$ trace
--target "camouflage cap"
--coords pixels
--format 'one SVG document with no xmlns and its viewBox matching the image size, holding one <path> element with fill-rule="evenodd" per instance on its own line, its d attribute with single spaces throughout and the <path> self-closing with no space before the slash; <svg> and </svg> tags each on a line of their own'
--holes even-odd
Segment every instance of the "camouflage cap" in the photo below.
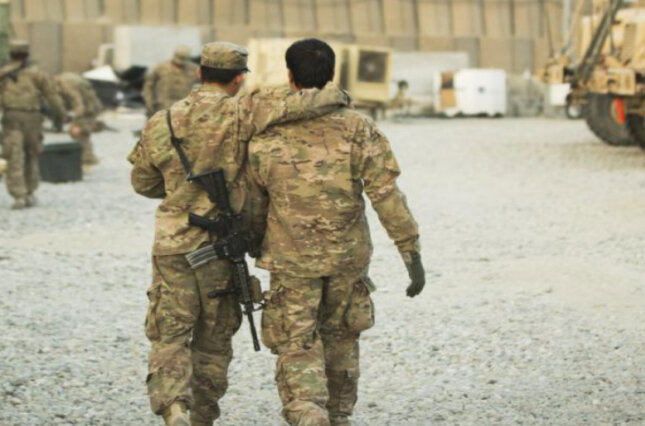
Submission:
<svg viewBox="0 0 645 426">
<path fill-rule="evenodd" d="M 248 71 L 247 64 L 248 52 L 246 48 L 229 42 L 213 42 L 205 45 L 202 50 L 200 65 L 213 68 L 241 71 Z"/>
<path fill-rule="evenodd" d="M 11 40 L 9 45 L 10 53 L 13 54 L 18 54 L 22 53 L 24 54 L 29 53 L 29 48 L 30 46 L 28 42 L 23 40 Z"/>
<path fill-rule="evenodd" d="M 182 45 L 177 47 L 174 52 L 173 59 L 175 61 L 180 62 L 184 62 L 190 59 L 190 48 Z"/>
</svg>

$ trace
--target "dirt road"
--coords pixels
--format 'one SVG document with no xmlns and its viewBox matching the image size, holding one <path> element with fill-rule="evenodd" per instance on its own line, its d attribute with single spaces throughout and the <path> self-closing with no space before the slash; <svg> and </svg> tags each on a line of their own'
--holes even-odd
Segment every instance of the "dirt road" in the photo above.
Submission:
<svg viewBox="0 0 645 426">
<path fill-rule="evenodd" d="M 374 294 L 378 325 L 363 336 L 360 398 L 354 418 L 355 425 L 585 425 L 645 423 L 645 197 L 645 153 L 636 148 L 612 148 L 599 143 L 579 121 L 522 120 L 417 120 L 382 123 L 404 172 L 399 182 L 422 229 L 423 256 L 428 270 L 428 290 L 415 300 L 405 299 L 406 273 L 397 253 L 370 211 L 375 250 L 371 276 L 380 289 Z M 148 410 L 145 386 L 147 343 L 142 332 L 155 203 L 132 194 L 125 157 L 135 141 L 126 129 L 136 128 L 138 120 L 121 118 L 109 123 L 124 128 L 123 133 L 98 135 L 95 145 L 102 162 L 79 184 L 41 186 L 39 208 L 18 212 L 9 211 L 10 201 L 4 190 L 0 194 L 0 419 L 1 425 L 160 425 Z M 222 402 L 222 425 L 281 425 L 272 372 L 274 357 L 266 351 L 254 354 L 244 325 L 236 340 L 230 390 Z"/>
</svg>

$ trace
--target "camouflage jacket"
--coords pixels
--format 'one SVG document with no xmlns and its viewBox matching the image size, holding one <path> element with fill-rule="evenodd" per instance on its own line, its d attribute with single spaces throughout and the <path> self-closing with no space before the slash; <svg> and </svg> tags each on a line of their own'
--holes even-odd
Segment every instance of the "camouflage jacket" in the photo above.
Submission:
<svg viewBox="0 0 645 426">
<path fill-rule="evenodd" d="M 330 276 L 343 271 L 362 270 L 368 266 L 372 251 L 372 247 L 362 193 L 366 193 L 381 222 L 401 253 L 420 250 L 417 224 L 407 206 L 405 198 L 396 185 L 396 179 L 400 171 L 388 141 L 370 119 L 349 108 L 312 120 L 272 127 L 263 134 L 253 138 L 249 146 L 248 172 L 250 179 L 252 216 L 255 232 L 262 233 L 265 228 L 261 258 L 257 260 L 257 266 L 271 271 L 306 277 Z"/>
<path fill-rule="evenodd" d="M 177 137 L 183 139 L 182 146 L 191 164 L 191 173 L 196 174 L 218 168 L 223 168 L 229 186 L 231 205 L 240 212 L 247 201 L 247 190 L 242 171 L 246 161 L 247 143 L 254 135 L 266 129 L 270 124 L 318 116 L 322 115 L 350 102 L 349 97 L 342 91 L 331 85 L 324 89 L 293 93 L 285 87 L 268 90 L 255 90 L 244 96 L 231 97 L 215 86 L 203 86 L 192 91 L 189 96 L 171 107 L 172 124 Z M 170 134 L 166 119 L 166 111 L 160 111 L 149 120 L 138 143 L 128 158 L 132 165 L 131 182 L 136 192 L 152 198 L 163 198 L 156 214 L 156 231 L 153 255 L 167 255 L 188 253 L 213 238 L 202 230 L 188 224 L 188 213 L 192 212 L 202 216 L 215 217 L 217 210 L 209 200 L 205 191 L 195 184 L 186 183 L 186 175 L 178 156 L 170 141 Z"/>
<path fill-rule="evenodd" d="M 102 111 L 102 105 L 90 83 L 80 75 L 72 73 L 65 73 L 55 77 L 56 86 L 65 108 L 73 113 L 76 118 L 91 117 L 95 117 Z"/>
<path fill-rule="evenodd" d="M 187 96 L 190 92 L 194 85 L 198 83 L 196 72 L 197 65 L 189 63 L 183 68 L 174 65 L 172 61 L 168 61 L 158 65 L 149 73 L 146 76 L 143 89 L 143 97 L 148 111 L 152 113 L 168 108 L 173 104 Z"/>
<path fill-rule="evenodd" d="M 11 62 L 0 68 L 0 108 L 4 110 L 16 110 L 32 112 L 40 112 L 43 101 L 46 101 L 56 119 L 62 120 L 65 115 L 60 99 L 49 76 L 39 70 L 33 65 L 28 65 L 24 66 L 19 62 Z"/>
</svg>

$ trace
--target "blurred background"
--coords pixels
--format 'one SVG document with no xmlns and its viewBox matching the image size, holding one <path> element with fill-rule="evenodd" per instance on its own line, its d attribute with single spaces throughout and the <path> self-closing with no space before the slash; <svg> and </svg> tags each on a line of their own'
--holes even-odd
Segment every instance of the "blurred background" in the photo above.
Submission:
<svg viewBox="0 0 645 426">
<path fill-rule="evenodd" d="M 175 47 L 180 44 L 189 46 L 196 57 L 203 42 L 225 40 L 254 47 L 250 84 L 285 81 L 282 54 L 288 43 L 269 43 L 267 39 L 317 37 L 342 45 L 355 45 L 364 50 L 338 60 L 344 68 L 344 85 L 368 104 L 378 103 L 382 106 L 395 98 L 403 80 L 406 91 L 393 106 L 407 106 L 409 111 L 423 114 L 443 112 L 453 115 L 464 109 L 467 114 L 484 113 L 492 115 L 537 115 L 543 111 L 545 89 L 531 78 L 565 43 L 572 48 L 577 41 L 569 36 L 579 23 L 573 0 L 171 0 L 11 0 L 10 35 L 31 42 L 32 56 L 42 69 L 52 74 L 67 72 L 83 73 L 95 68 L 112 66 L 117 75 L 139 86 L 145 69 L 170 58 Z M 457 101 L 444 94 L 443 105 L 440 96 L 441 87 L 451 87 L 454 75 L 440 75 L 470 68 L 495 69 L 499 72 L 464 76 L 461 85 L 472 86 L 472 80 L 483 76 L 487 90 L 496 94 L 489 101 L 497 105 L 454 105 Z M 85 76 L 95 80 L 115 79 L 106 69 Z M 584 1 L 577 15 L 589 14 L 592 9 L 592 1 Z M 360 80 L 381 84 L 360 87 Z M 104 103 L 112 104 L 119 101 L 103 97 Z M 505 92 L 512 95 L 510 99 L 501 100 Z M 562 99 L 556 99 L 551 103 L 562 104 Z"/>
</svg>

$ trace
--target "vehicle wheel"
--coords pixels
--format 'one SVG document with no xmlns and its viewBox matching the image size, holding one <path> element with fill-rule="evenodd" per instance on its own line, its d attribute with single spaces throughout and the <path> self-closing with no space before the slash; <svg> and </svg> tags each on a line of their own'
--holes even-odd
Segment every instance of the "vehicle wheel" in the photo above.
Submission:
<svg viewBox="0 0 645 426">
<path fill-rule="evenodd" d="M 598 137 L 607 144 L 615 146 L 628 146 L 635 145 L 637 142 L 628 129 L 621 100 L 608 95 L 591 94 L 588 98 L 588 102 L 583 109 L 583 113 L 587 124 L 590 130 Z"/>
<path fill-rule="evenodd" d="M 641 115 L 633 114 L 629 114 L 626 119 L 628 129 L 632 136 L 636 141 L 636 142 L 641 148 L 645 149 L 645 117 Z"/>
</svg>

